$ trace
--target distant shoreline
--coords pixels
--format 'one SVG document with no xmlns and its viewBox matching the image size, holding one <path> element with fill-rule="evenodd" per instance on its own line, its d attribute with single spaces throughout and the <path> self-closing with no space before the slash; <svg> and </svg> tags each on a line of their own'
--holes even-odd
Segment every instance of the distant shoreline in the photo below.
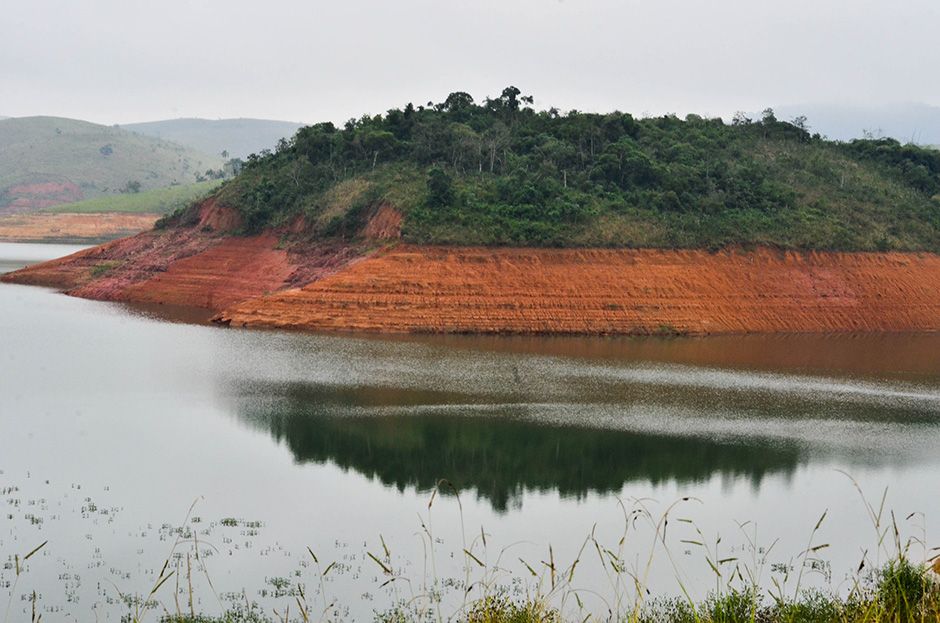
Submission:
<svg viewBox="0 0 940 623">
<path fill-rule="evenodd" d="M 160 215 L 148 213 L 30 213 L 26 214 L 0 215 L 0 241 L 7 242 L 58 243 L 65 244 L 96 244 L 138 233 L 151 228 Z"/>
</svg>

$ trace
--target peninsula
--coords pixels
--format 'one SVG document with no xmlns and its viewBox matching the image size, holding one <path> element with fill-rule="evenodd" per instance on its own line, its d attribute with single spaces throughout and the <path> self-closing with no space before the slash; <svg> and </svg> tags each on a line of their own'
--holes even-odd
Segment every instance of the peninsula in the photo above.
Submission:
<svg viewBox="0 0 940 623">
<path fill-rule="evenodd" d="M 51 286 L 87 298 L 201 307 L 214 313 L 216 322 L 238 326 L 347 331 L 578 334 L 700 334 L 766 332 L 935 331 L 940 324 L 940 152 L 883 138 L 835 142 L 810 132 L 805 119 L 778 120 L 769 108 L 758 120 L 738 115 L 731 122 L 694 116 L 641 118 L 618 112 L 605 114 L 533 109 L 531 98 L 512 86 L 478 104 L 466 93 L 452 93 L 442 103 L 401 108 L 335 125 L 327 122 L 303 128 L 273 151 L 250 156 L 239 174 L 196 202 L 159 220 L 155 229 L 3 276 L 4 281 Z"/>
</svg>

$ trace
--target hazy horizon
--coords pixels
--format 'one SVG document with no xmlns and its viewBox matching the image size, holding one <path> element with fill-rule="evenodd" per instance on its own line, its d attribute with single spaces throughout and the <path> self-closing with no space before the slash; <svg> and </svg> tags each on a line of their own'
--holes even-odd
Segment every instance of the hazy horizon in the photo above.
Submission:
<svg viewBox="0 0 940 623">
<path fill-rule="evenodd" d="M 0 116 L 54 115 L 111 125 L 184 117 L 281 119 L 307 123 L 376 114 L 409 102 L 441 101 L 450 92 L 462 89 L 481 99 L 512 83 L 536 98 L 536 106 L 599 111 L 617 109 L 639 114 L 690 113 L 727 117 L 738 111 L 807 104 L 879 105 L 900 102 L 940 105 L 940 85 L 925 78 L 927 69 L 940 61 L 940 46 L 932 35 L 940 10 L 933 2 L 914 0 L 897 7 L 873 0 L 827 2 L 824 6 L 805 0 L 784 4 L 723 0 L 713 3 L 528 0 L 450 4 L 419 0 L 384 3 L 373 0 L 339 3 L 275 0 L 261 5 L 238 0 L 226 3 L 171 0 L 156 6 L 139 1 L 100 0 L 80 5 L 62 0 L 38 0 L 5 8 L 6 35 L 0 43 L 0 68 L 6 80 Z"/>
<path fill-rule="evenodd" d="M 780 119 L 789 121 L 792 116 L 804 114 L 808 111 L 825 110 L 829 112 L 839 110 L 862 112 L 888 112 L 898 109 L 940 112 L 940 105 L 926 104 L 922 102 L 899 101 L 885 103 L 874 106 L 868 106 L 837 102 L 810 102 L 769 105 Z M 102 121 L 59 114 L 33 114 L 11 115 L 0 110 L 0 120 L 5 119 L 44 117 L 70 119 L 108 126 L 132 126 L 171 121 L 205 121 L 214 122 L 237 121 L 258 121 L 282 123 L 299 123 L 310 124 L 328 120 L 334 122 L 338 119 L 278 119 L 271 117 L 256 117 L 242 116 L 224 117 L 194 116 L 188 115 L 171 117 L 151 118 L 119 122 Z M 724 118 L 727 122 L 738 112 L 754 118 L 759 118 L 763 109 L 745 110 L 737 108 L 728 113 L 711 115 L 695 110 L 681 111 L 671 110 L 638 112 L 622 108 L 598 109 L 596 112 L 620 111 L 630 113 L 639 118 L 673 114 L 682 117 L 688 114 L 695 114 Z M 537 97 L 534 106 L 536 110 L 551 108 L 550 102 L 540 103 Z M 475 99 L 481 102 L 487 97 L 495 97 L 499 93 L 488 93 L 478 97 L 474 95 Z M 594 110 L 576 107 L 572 109 L 560 109 L 564 112 L 575 110 L 586 112 L 594 112 Z M 373 112 L 366 111 L 362 114 L 384 114 L 387 110 L 377 110 Z M 442 101 L 451 91 L 432 101 Z M 427 105 L 425 101 L 418 102 L 410 101 L 415 105 Z M 358 116 L 352 115 L 337 120 L 342 121 Z M 394 107 L 400 108 L 409 102 L 405 102 Z"/>
</svg>

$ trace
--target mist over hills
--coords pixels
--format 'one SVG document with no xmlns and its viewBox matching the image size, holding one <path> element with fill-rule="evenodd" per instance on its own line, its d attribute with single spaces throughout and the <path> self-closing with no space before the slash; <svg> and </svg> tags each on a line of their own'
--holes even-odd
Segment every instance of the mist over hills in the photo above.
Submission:
<svg viewBox="0 0 940 623">
<path fill-rule="evenodd" d="M 280 139 L 292 137 L 303 124 L 285 121 L 244 118 L 214 120 L 195 118 L 176 119 L 127 124 L 120 127 L 140 134 L 171 141 L 217 156 L 226 151 L 228 158 L 245 158 L 252 153 L 258 153 L 265 149 L 273 150 Z"/>
</svg>

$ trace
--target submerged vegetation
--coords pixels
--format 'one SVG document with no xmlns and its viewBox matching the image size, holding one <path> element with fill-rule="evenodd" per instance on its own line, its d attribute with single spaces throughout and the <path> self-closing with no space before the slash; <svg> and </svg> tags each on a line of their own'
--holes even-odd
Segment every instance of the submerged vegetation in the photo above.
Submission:
<svg viewBox="0 0 940 623">
<path fill-rule="evenodd" d="M 533 100 L 512 86 L 478 104 L 469 94 L 456 91 L 439 104 L 414 105 L 348 121 L 342 128 L 326 122 L 300 129 L 291 140 L 282 140 L 275 151 L 250 156 L 241 174 L 223 186 L 217 197 L 241 213 L 248 233 L 281 224 L 301 214 L 316 236 L 355 235 L 376 205 L 389 204 L 403 213 L 403 239 L 417 243 L 570 246 L 701 247 L 762 244 L 801 249 L 870 250 L 940 250 L 940 152 L 886 139 L 863 139 L 841 144 L 811 133 L 804 118 L 780 121 L 769 108 L 756 121 L 739 114 L 731 123 L 694 115 L 639 118 L 620 112 L 605 114 L 533 109 Z"/>
</svg>

